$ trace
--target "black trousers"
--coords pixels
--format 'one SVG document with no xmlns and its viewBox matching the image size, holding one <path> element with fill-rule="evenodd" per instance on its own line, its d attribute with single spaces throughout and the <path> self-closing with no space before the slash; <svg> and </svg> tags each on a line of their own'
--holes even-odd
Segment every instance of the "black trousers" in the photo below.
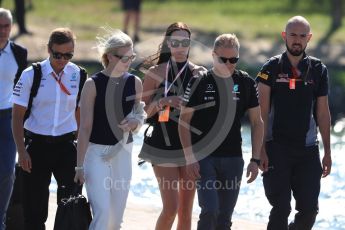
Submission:
<svg viewBox="0 0 345 230">
<path fill-rule="evenodd" d="M 27 150 L 32 160 L 32 166 L 31 173 L 25 172 L 23 177 L 24 197 L 24 214 L 26 230 L 44 230 L 46 221 L 48 216 L 49 192 L 49 187 L 52 174 L 53 174 L 57 182 L 58 187 L 57 192 L 57 203 L 59 203 L 62 198 L 69 197 L 73 190 L 75 172 L 74 168 L 76 164 L 76 147 L 72 140 L 58 143 L 48 143 L 43 140 L 26 139 Z"/>
<path fill-rule="evenodd" d="M 269 160 L 269 170 L 263 174 L 263 180 L 266 196 L 272 207 L 267 228 L 269 230 L 285 230 L 289 229 L 308 230 L 312 229 L 318 210 L 318 198 L 320 191 L 320 183 L 322 172 L 322 168 L 320 160 L 318 146 L 303 148 L 295 148 L 291 146 L 282 145 L 272 142 L 267 142 L 266 149 Z M 291 211 L 291 191 L 296 201 L 296 205 L 295 209 L 298 211 L 293 222 L 288 226 L 288 217 Z"/>
</svg>

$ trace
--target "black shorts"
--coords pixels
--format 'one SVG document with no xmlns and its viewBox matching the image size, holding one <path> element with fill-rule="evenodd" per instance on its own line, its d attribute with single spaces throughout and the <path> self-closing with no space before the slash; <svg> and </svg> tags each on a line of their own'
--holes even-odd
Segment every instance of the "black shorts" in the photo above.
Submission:
<svg viewBox="0 0 345 230">
<path fill-rule="evenodd" d="M 143 144 L 139 154 L 139 158 L 152 163 L 153 164 L 157 165 L 155 164 L 172 163 L 181 166 L 185 165 L 185 159 L 184 152 L 179 139 L 177 128 L 177 126 L 173 125 L 168 125 L 169 123 L 166 124 L 166 129 L 168 133 L 164 134 L 159 124 L 155 123 L 149 126 L 145 131 Z M 153 128 L 153 130 L 148 133 L 149 128 Z M 167 139 L 169 143 L 169 147 L 166 143 Z"/>
<path fill-rule="evenodd" d="M 128 10 L 140 11 L 141 1 L 142 0 L 122 0 L 122 6 L 123 10 L 127 11 Z"/>
</svg>

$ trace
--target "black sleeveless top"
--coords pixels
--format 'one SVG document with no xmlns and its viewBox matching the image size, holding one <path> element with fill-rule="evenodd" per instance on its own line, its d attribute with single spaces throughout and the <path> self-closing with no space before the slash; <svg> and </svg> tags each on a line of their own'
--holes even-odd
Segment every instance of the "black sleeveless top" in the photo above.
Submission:
<svg viewBox="0 0 345 230">
<path fill-rule="evenodd" d="M 90 138 L 90 142 L 97 144 L 108 145 L 114 145 L 122 139 L 123 135 L 122 129 L 118 128 L 118 124 L 131 112 L 135 103 L 135 76 L 128 73 L 125 73 L 121 78 L 111 78 L 98 71 L 91 79 L 95 82 L 96 90 L 96 95 L 94 107 L 94 113 L 93 124 Z"/>
<path fill-rule="evenodd" d="M 158 121 L 158 113 L 154 114 L 149 120 L 149 123 L 154 126 L 152 135 L 152 139 L 155 139 L 154 143 L 155 147 L 159 149 L 172 150 L 181 150 L 181 154 L 183 155 L 182 146 L 179 139 L 178 128 L 178 121 L 181 110 L 170 107 L 169 121 L 163 124 Z M 179 71 L 180 71 L 187 62 L 179 63 L 170 63 L 170 69 L 168 73 L 168 86 L 174 81 L 174 84 L 170 89 L 167 96 L 177 95 L 182 97 L 187 86 L 189 81 L 193 75 L 190 69 L 188 64 L 177 80 L 175 82 L 174 80 Z M 156 92 L 156 94 L 153 98 L 153 100 L 158 100 L 164 97 L 165 83 L 165 79 L 160 85 Z"/>
</svg>

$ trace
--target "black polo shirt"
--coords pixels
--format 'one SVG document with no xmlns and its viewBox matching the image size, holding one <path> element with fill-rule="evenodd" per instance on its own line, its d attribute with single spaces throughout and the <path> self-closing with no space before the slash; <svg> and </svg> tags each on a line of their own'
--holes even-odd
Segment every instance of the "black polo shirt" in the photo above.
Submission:
<svg viewBox="0 0 345 230">
<path fill-rule="evenodd" d="M 318 142 L 317 137 L 317 127 L 315 115 L 317 98 L 328 95 L 328 72 L 326 67 L 320 60 L 305 54 L 297 66 L 297 70 L 293 68 L 285 52 L 268 60 L 263 66 L 257 76 L 256 81 L 260 82 L 271 87 L 271 107 L 269 115 L 268 126 L 266 141 L 273 140 L 282 144 L 297 146 L 301 147 L 317 145 Z"/>
<path fill-rule="evenodd" d="M 204 138 L 209 131 L 213 128 L 218 128 L 220 133 L 225 130 L 228 130 L 224 139 L 218 147 L 212 152 L 212 156 L 223 157 L 235 157 L 242 156 L 242 150 L 241 146 L 242 142 L 241 133 L 241 119 L 249 108 L 255 107 L 259 105 L 258 100 L 258 96 L 255 82 L 246 72 L 235 70 L 232 76 L 228 78 L 223 78 L 216 76 L 212 70 L 211 70 L 200 77 L 191 79 L 187 87 L 184 97 L 185 106 L 194 108 L 195 110 L 191 122 L 191 126 L 201 131 L 201 134 L 191 133 L 193 145 L 199 142 L 208 142 L 204 144 L 209 144 L 215 141 L 211 138 Z M 235 114 L 233 122 L 231 127 L 212 127 L 216 124 L 216 120 L 220 118 L 219 113 L 223 113 L 220 109 L 220 104 L 227 99 L 234 101 L 235 108 L 231 108 Z M 211 105 L 204 108 L 200 108 L 201 105 L 205 105 L 207 104 Z M 231 119 L 231 116 L 225 115 L 225 119 Z M 232 88 L 228 87 L 231 84 Z"/>
</svg>

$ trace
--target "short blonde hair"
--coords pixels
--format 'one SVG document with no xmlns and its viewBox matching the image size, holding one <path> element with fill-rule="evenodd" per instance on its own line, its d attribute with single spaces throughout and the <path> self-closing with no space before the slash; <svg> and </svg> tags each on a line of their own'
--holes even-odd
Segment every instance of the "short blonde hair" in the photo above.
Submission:
<svg viewBox="0 0 345 230">
<path fill-rule="evenodd" d="M 222 47 L 223 48 L 237 48 L 235 49 L 239 50 L 240 46 L 239 40 L 235 34 L 221 34 L 223 35 L 219 35 L 215 40 L 213 49 L 214 51 L 218 48 Z"/>
<path fill-rule="evenodd" d="M 98 43 L 97 46 L 98 52 L 100 53 L 101 57 L 101 62 L 104 67 L 108 67 L 109 61 L 107 55 L 108 53 L 117 51 L 117 49 L 125 47 L 133 47 L 133 43 L 130 37 L 126 34 L 120 30 L 116 29 L 114 30 L 110 29 L 106 29 L 106 35 L 102 36 L 97 36 Z"/>
</svg>

